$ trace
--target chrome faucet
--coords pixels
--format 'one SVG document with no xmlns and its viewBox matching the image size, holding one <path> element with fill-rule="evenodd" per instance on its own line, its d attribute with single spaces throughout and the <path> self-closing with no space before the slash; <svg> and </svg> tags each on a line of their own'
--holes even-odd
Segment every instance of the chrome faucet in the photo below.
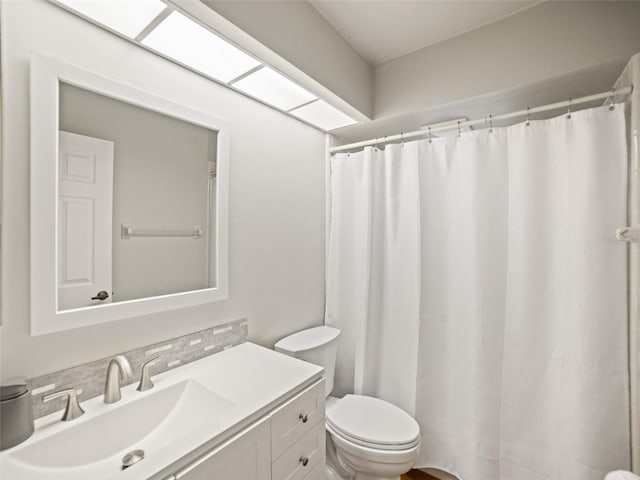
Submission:
<svg viewBox="0 0 640 480">
<path fill-rule="evenodd" d="M 117 402 L 121 399 L 120 384 L 123 381 L 131 379 L 133 375 L 132 369 L 130 364 L 126 357 L 122 355 L 118 355 L 109 362 L 105 384 L 104 402 L 108 404 Z"/>
</svg>

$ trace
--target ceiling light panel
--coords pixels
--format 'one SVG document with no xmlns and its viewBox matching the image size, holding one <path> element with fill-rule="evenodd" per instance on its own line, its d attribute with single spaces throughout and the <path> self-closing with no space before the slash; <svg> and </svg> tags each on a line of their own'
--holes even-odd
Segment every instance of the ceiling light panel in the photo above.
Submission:
<svg viewBox="0 0 640 480">
<path fill-rule="evenodd" d="M 225 83 L 260 65 L 258 61 L 179 12 L 174 11 L 142 40 L 142 44 L 202 73 Z"/>
<path fill-rule="evenodd" d="M 268 67 L 265 67 L 232 84 L 234 88 L 238 89 L 264 102 L 283 110 L 287 111 L 316 99 L 317 97 L 279 73 Z"/>
<path fill-rule="evenodd" d="M 356 123 L 357 121 L 322 100 L 317 101 L 290 111 L 289 113 L 295 116 L 327 131 Z"/>
<path fill-rule="evenodd" d="M 60 4 L 121 34 L 133 39 L 168 6 L 160 0 L 55 0 Z"/>
</svg>

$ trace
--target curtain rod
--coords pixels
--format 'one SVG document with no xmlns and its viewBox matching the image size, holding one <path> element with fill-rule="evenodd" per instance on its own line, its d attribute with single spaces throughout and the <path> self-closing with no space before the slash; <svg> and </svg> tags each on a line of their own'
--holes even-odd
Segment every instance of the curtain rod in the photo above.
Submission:
<svg viewBox="0 0 640 480">
<path fill-rule="evenodd" d="M 621 88 L 614 88 L 609 91 L 586 96 L 536 107 L 498 115 L 494 116 L 492 115 L 482 118 L 455 123 L 449 122 L 445 125 L 431 127 L 427 126 L 420 130 L 406 133 L 402 133 L 344 145 L 335 147 L 329 148 L 329 153 L 335 153 L 362 147 L 380 145 L 400 140 L 402 141 L 417 137 L 426 136 L 439 131 L 450 130 L 456 128 L 461 128 L 480 124 L 489 125 L 494 121 L 497 121 L 526 116 L 537 113 L 544 112 L 566 107 L 570 109 L 573 106 L 582 104 L 602 99 L 613 98 L 617 96 L 628 95 L 633 92 L 633 85 Z"/>
</svg>

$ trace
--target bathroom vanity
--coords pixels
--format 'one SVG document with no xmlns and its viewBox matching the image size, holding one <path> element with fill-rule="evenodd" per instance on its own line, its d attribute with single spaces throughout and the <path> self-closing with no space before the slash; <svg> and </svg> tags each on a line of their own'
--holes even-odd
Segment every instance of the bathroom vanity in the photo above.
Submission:
<svg viewBox="0 0 640 480">
<path fill-rule="evenodd" d="M 122 401 L 105 405 L 101 395 L 83 403 L 85 415 L 73 421 L 61 422 L 59 412 L 37 419 L 35 433 L 29 440 L 0 454 L 0 477 L 4 480 L 47 479 L 143 479 L 166 480 L 235 479 L 252 480 L 323 479 L 325 459 L 325 388 L 322 368 L 247 342 L 235 347 L 152 377 L 155 387 L 145 392 L 135 391 L 135 384 L 122 388 Z M 127 452 L 144 450 L 144 459 L 123 470 L 122 461 Z"/>
</svg>

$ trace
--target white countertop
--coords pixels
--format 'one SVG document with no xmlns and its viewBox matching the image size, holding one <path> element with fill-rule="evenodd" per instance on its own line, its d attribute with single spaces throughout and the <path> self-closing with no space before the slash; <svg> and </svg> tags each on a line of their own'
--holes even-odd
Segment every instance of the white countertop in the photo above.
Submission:
<svg viewBox="0 0 640 480">
<path fill-rule="evenodd" d="M 79 480 L 163 478 L 174 470 L 167 467 L 185 456 L 194 457 L 198 454 L 212 449 L 243 429 L 287 399 L 322 377 L 322 368 L 247 342 L 224 351 L 160 374 L 153 376 L 154 388 L 146 392 L 136 392 L 137 383 L 122 388 L 122 401 L 109 405 L 104 403 L 101 395 L 82 403 L 85 415 L 71 422 L 60 422 L 61 411 L 36 420 L 36 429 L 31 438 L 19 445 L 0 453 L 0 479 L 5 480 Z M 165 446 L 149 450 L 145 449 L 144 438 L 135 446 L 145 450 L 145 460 L 126 470 L 120 471 L 122 456 L 132 449 L 124 445 L 122 450 L 106 459 L 80 467 L 68 468 L 41 468 L 22 462 L 19 458 L 20 450 L 34 446 L 39 441 L 73 427 L 76 422 L 82 422 L 189 379 L 193 380 L 231 402 L 233 406 L 222 413 L 202 412 L 202 422 L 198 429 L 178 440 L 168 438 Z"/>
</svg>

